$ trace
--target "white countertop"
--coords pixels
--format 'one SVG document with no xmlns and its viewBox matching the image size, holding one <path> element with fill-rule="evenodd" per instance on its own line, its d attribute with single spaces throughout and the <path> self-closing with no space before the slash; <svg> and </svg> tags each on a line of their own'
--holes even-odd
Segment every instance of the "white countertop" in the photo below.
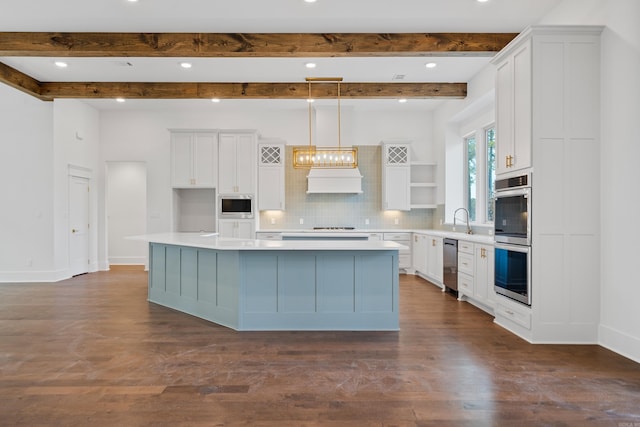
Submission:
<svg viewBox="0 0 640 427">
<path fill-rule="evenodd" d="M 340 250 L 394 250 L 405 249 L 406 247 L 397 243 L 389 241 L 347 240 L 262 240 L 227 238 L 218 237 L 217 233 L 180 233 L 171 232 L 126 237 L 132 240 L 140 240 L 155 243 L 221 250 L 307 250 L 311 251 Z"/>
<path fill-rule="evenodd" d="M 317 235 L 318 234 L 347 237 L 347 235 L 361 236 L 373 233 L 409 233 L 426 234 L 445 238 L 449 238 L 477 243 L 490 244 L 494 244 L 494 236 L 485 234 L 468 234 L 461 232 L 456 232 L 443 230 L 423 229 L 356 229 L 350 230 L 323 230 L 301 229 L 285 229 L 263 230 L 258 230 L 259 233 L 276 233 L 289 236 Z"/>
</svg>

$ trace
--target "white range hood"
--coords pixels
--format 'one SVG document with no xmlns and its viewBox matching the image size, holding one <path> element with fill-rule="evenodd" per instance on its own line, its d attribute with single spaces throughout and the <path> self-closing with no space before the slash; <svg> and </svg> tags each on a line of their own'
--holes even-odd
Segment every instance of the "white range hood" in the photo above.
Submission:
<svg viewBox="0 0 640 427">
<path fill-rule="evenodd" d="M 357 167 L 355 168 L 311 168 L 307 176 L 308 184 L 307 194 L 318 193 L 343 193 L 357 194 L 362 193 L 362 187 L 361 182 L 363 177 Z"/>
</svg>

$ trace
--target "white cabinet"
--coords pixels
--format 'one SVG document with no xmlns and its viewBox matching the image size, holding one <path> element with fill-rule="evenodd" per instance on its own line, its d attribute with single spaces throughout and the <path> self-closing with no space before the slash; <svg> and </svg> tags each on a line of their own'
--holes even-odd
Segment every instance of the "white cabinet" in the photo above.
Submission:
<svg viewBox="0 0 640 427">
<path fill-rule="evenodd" d="M 474 251 L 474 245 L 475 244 L 463 241 L 458 241 L 458 256 L 457 256 L 458 272 L 457 276 L 458 282 L 458 298 L 462 299 L 464 295 L 468 295 L 473 296 L 475 291 L 475 280 L 474 276 L 475 272 Z"/>
<path fill-rule="evenodd" d="M 531 167 L 532 113 L 532 57 L 531 40 L 526 40 L 519 46 L 511 51 L 497 63 L 496 79 L 496 171 L 498 175 Z"/>
<path fill-rule="evenodd" d="M 410 209 L 433 209 L 437 207 L 436 200 L 437 192 L 436 179 L 436 164 L 427 162 L 411 162 L 410 169 Z"/>
<path fill-rule="evenodd" d="M 600 119 L 601 89 L 600 84 L 601 26 L 540 26 L 536 25 L 524 31 L 495 56 L 492 62 L 497 68 L 497 172 L 502 175 L 530 165 L 532 172 L 532 211 L 531 278 L 532 300 L 530 308 L 497 294 L 496 322 L 531 342 L 598 343 L 600 325 L 599 310 L 601 273 L 599 268 L 600 238 L 600 184 L 599 167 L 602 150 Z M 579 298 L 570 284 L 579 284 Z"/>
<path fill-rule="evenodd" d="M 256 158 L 256 134 L 253 132 L 244 132 L 230 133 L 225 132 L 219 134 L 219 194 L 239 193 L 248 194 L 255 194 L 256 190 L 256 171 L 257 167 Z"/>
<path fill-rule="evenodd" d="M 255 233 L 254 220 L 250 219 L 246 220 L 227 220 L 218 220 L 218 232 L 220 237 L 228 237 L 246 239 L 254 239 Z"/>
<path fill-rule="evenodd" d="M 258 143 L 258 210 L 285 210 L 285 143 Z"/>
<path fill-rule="evenodd" d="M 382 234 L 385 241 L 393 241 L 407 247 L 399 250 L 399 268 L 403 270 L 412 269 L 411 238 L 411 233 L 403 232 L 398 232 L 388 233 L 386 232 Z"/>
<path fill-rule="evenodd" d="M 427 276 L 430 280 L 439 285 L 443 285 L 443 237 L 432 235 L 427 235 L 428 239 L 427 244 Z"/>
<path fill-rule="evenodd" d="M 414 233 L 413 238 L 412 256 L 413 260 L 413 268 L 417 274 L 426 276 L 428 270 L 427 259 L 427 245 L 431 242 L 429 238 L 424 234 Z"/>
<path fill-rule="evenodd" d="M 494 254 L 494 247 L 490 245 L 475 244 L 475 282 L 476 286 L 474 294 L 477 300 L 493 311 L 496 304 L 496 295 L 494 289 L 494 271 L 495 267 Z"/>
<path fill-rule="evenodd" d="M 171 131 L 171 182 L 173 188 L 216 188 L 217 180 L 218 152 L 218 141 L 216 132 Z"/>
<path fill-rule="evenodd" d="M 462 241 L 458 242 L 458 300 L 467 300 L 478 307 L 492 314 L 495 308 L 495 293 L 493 289 L 494 279 L 494 249 L 492 245 Z"/>
<path fill-rule="evenodd" d="M 256 239 L 265 240 L 282 240 L 282 234 L 279 232 L 275 232 L 257 231 L 256 234 Z"/>
<path fill-rule="evenodd" d="M 410 188 L 411 173 L 410 164 L 410 142 L 382 142 L 382 210 L 410 210 L 411 197 Z"/>
<path fill-rule="evenodd" d="M 412 244 L 412 257 L 414 273 L 426 279 L 439 286 L 443 286 L 443 237 L 428 234 L 418 233 L 414 233 Z"/>
</svg>

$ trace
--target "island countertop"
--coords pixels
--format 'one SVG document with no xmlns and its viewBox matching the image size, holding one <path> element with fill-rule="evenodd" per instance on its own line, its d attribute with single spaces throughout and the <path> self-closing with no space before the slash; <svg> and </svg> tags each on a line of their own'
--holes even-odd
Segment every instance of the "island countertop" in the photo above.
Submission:
<svg viewBox="0 0 640 427">
<path fill-rule="evenodd" d="M 361 251 L 394 250 L 405 249 L 403 245 L 390 241 L 366 240 L 315 240 L 311 241 L 303 240 L 267 240 L 228 238 L 219 237 L 216 233 L 191 233 L 170 232 L 133 236 L 127 238 L 134 240 L 140 240 L 153 243 L 219 250 L 238 250 L 242 251 L 251 250 L 310 251 L 335 251 L 344 250 L 351 251 L 356 250 Z"/>
</svg>

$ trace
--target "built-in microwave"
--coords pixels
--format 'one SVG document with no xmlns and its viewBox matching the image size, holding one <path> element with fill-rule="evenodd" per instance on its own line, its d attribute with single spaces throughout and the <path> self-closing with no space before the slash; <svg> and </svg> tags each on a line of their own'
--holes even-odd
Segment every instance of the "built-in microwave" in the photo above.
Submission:
<svg viewBox="0 0 640 427">
<path fill-rule="evenodd" d="M 220 195 L 219 200 L 219 219 L 237 219 L 254 218 L 254 196 L 251 194 L 232 194 L 230 195 Z"/>
<path fill-rule="evenodd" d="M 521 176 L 496 180 L 496 189 L 494 211 L 494 233 L 496 242 L 508 243 L 522 245 L 531 245 L 531 220 L 532 196 L 530 182 L 531 178 L 531 174 L 527 174 Z"/>
<path fill-rule="evenodd" d="M 496 243 L 494 255 L 495 257 L 495 271 L 494 288 L 495 292 L 530 306 L 532 298 L 531 291 L 531 247 L 519 245 L 508 245 Z"/>
</svg>

